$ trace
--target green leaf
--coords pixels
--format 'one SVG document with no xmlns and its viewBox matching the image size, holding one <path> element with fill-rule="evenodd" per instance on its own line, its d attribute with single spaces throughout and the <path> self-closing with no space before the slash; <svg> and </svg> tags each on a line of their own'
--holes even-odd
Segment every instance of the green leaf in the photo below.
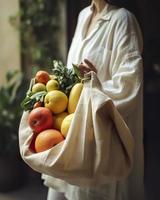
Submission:
<svg viewBox="0 0 160 200">
<path fill-rule="evenodd" d="M 81 78 L 82 77 L 77 66 L 78 65 L 76 65 L 72 63 L 73 69 L 76 75 Z"/>
<path fill-rule="evenodd" d="M 69 94 L 69 93 L 74 84 L 78 82 L 81 82 L 81 78 L 79 70 L 77 66 L 75 65 L 74 64 L 72 69 L 67 68 L 67 66 L 66 66 L 60 61 L 54 60 L 53 63 L 53 70 L 52 68 L 53 73 L 56 77 L 56 79 L 59 83 L 60 87 L 60 91 L 61 90 L 67 94 L 68 96 Z"/>
<path fill-rule="evenodd" d="M 46 91 L 42 91 L 38 92 L 34 94 L 31 93 L 33 92 L 28 93 L 25 98 L 21 103 L 21 106 L 23 110 L 28 111 L 29 109 L 29 111 L 33 109 L 34 104 L 39 101 L 43 102 L 44 98 L 47 93 Z"/>
</svg>

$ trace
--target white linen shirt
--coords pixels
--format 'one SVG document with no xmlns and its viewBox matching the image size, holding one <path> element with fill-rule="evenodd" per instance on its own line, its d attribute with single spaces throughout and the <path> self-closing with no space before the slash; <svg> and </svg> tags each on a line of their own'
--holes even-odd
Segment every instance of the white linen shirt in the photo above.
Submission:
<svg viewBox="0 0 160 200">
<path fill-rule="evenodd" d="M 103 10 L 100 18 L 94 28 L 87 37 L 85 37 L 88 25 L 93 11 L 91 5 L 80 12 L 75 33 L 68 56 L 67 66 L 72 68 L 72 63 L 77 64 L 81 63 L 85 58 L 91 61 L 97 70 L 97 75 L 103 86 L 103 88 L 108 96 L 112 99 L 130 129 L 135 141 L 134 164 L 132 172 L 128 178 L 122 181 L 107 184 L 95 189 L 86 189 L 71 185 L 63 181 L 44 175 L 45 183 L 47 186 L 55 188 L 59 191 L 64 192 L 66 197 L 70 200 L 143 200 L 143 141 L 143 97 L 142 99 L 143 91 L 143 78 L 142 59 L 141 55 L 143 46 L 142 38 L 139 26 L 133 14 L 123 8 L 118 8 L 107 3 Z"/>
</svg>

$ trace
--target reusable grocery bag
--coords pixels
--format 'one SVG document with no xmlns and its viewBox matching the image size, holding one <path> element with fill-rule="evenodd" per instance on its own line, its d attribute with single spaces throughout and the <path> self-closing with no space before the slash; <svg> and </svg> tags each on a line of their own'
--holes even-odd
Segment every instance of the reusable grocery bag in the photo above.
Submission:
<svg viewBox="0 0 160 200">
<path fill-rule="evenodd" d="M 128 176 L 132 168 L 133 159 L 132 157 L 134 146 L 133 138 L 128 128 L 120 114 L 114 105 L 113 101 L 111 100 L 103 90 L 102 86 L 95 73 L 90 72 L 91 79 L 84 82 L 84 86 L 70 127 L 66 139 L 50 149 L 40 153 L 33 153 L 29 147 L 33 137 L 33 133 L 27 122 L 29 112 L 24 112 L 20 123 L 19 132 L 19 138 L 20 152 L 23 159 L 30 167 L 39 172 L 66 181 L 71 184 L 86 187 L 94 187 L 113 181 L 121 180 Z"/>
</svg>

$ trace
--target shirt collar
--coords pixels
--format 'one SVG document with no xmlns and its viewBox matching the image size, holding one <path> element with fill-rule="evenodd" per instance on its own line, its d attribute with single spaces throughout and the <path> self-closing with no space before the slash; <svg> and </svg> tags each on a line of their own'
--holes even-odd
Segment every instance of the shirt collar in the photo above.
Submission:
<svg viewBox="0 0 160 200">
<path fill-rule="evenodd" d="M 104 8 L 101 12 L 101 16 L 100 16 L 99 20 L 104 20 L 109 21 L 111 18 L 112 14 L 111 9 L 111 5 L 110 5 L 107 3 Z M 94 3 L 92 2 L 90 6 L 90 9 L 92 13 L 94 9 Z"/>
</svg>

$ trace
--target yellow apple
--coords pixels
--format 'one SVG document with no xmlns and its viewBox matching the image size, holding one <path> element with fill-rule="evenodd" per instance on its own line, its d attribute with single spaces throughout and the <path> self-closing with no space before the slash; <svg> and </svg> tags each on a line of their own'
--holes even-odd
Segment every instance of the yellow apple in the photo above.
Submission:
<svg viewBox="0 0 160 200">
<path fill-rule="evenodd" d="M 41 83 L 38 83 L 34 84 L 32 88 L 32 92 L 35 93 L 42 91 L 46 91 L 46 88 L 45 84 Z"/>
<path fill-rule="evenodd" d="M 63 119 L 69 114 L 67 112 L 64 112 L 54 115 L 54 128 L 58 130 L 62 129 L 61 128 L 61 125 L 63 121 Z"/>
<path fill-rule="evenodd" d="M 48 81 L 46 85 L 46 90 L 49 92 L 50 91 L 59 89 L 59 86 L 58 81 L 57 81 L 53 79 L 52 79 Z"/>
</svg>

